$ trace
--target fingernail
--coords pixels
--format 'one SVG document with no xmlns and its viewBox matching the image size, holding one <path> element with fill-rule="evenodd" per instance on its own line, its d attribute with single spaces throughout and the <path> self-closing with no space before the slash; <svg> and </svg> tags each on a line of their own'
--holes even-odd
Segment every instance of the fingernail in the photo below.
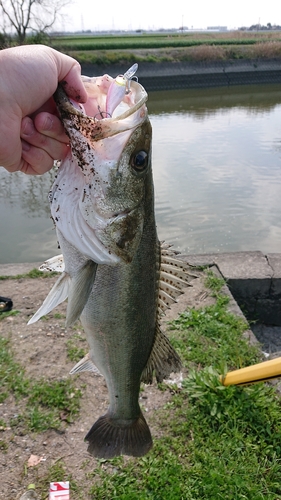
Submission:
<svg viewBox="0 0 281 500">
<path fill-rule="evenodd" d="M 46 117 L 46 118 L 43 124 L 42 125 L 42 129 L 46 131 L 50 131 L 52 129 L 53 125 L 53 121 L 50 117 Z"/>
<path fill-rule="evenodd" d="M 29 151 L 30 149 L 30 144 L 25 141 L 22 140 L 21 143 L 22 141 L 22 147 L 23 151 Z"/>
<path fill-rule="evenodd" d="M 27 119 L 27 117 L 23 122 L 22 130 L 22 134 L 26 135 L 24 136 L 29 136 L 33 135 L 34 131 L 35 131 L 34 127 L 33 122 L 31 119 Z"/>
</svg>

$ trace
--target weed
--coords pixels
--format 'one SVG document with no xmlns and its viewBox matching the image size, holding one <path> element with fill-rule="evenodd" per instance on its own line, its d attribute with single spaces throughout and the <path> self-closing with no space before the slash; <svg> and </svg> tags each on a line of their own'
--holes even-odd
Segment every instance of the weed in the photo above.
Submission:
<svg viewBox="0 0 281 500">
<path fill-rule="evenodd" d="M 66 318 L 65 314 L 57 313 L 53 313 L 53 317 L 56 319 L 64 319 Z"/>
<path fill-rule="evenodd" d="M 247 323 L 241 319 L 228 312 L 227 305 L 229 300 L 227 296 L 217 295 L 217 300 L 216 304 L 200 309 L 192 309 L 183 313 L 174 321 L 170 325 L 171 330 L 176 330 L 176 334 L 172 334 L 172 343 L 180 352 L 182 358 L 186 365 L 191 362 L 206 366 L 211 365 L 218 366 L 222 359 L 230 367 L 242 367 L 243 363 L 250 364 L 256 362 L 261 358 L 257 348 L 249 345 L 242 335 L 248 327 Z"/>
<path fill-rule="evenodd" d="M 43 272 L 35 268 L 31 270 L 28 273 L 15 275 L 16 276 L 8 275 L 0 276 L 0 281 L 2 280 L 15 279 L 22 279 L 29 278 L 33 279 L 38 278 L 47 278 L 55 276 L 56 276 L 60 273 L 58 273 L 54 271 L 47 272 Z"/>
<path fill-rule="evenodd" d="M 223 278 L 220 278 L 213 273 L 210 269 L 207 269 L 205 273 L 206 275 L 205 282 L 205 286 L 211 290 L 216 294 L 221 291 L 222 288 L 225 284 L 225 282 Z"/>
<path fill-rule="evenodd" d="M 0 378 L 1 382 L 0 389 L 0 403 L 2 403 L 8 396 L 11 391 L 13 392 L 16 398 L 28 395 L 28 381 L 24 377 L 24 370 L 19 364 L 15 362 L 9 348 L 9 340 L 0 337 Z"/>
<path fill-rule="evenodd" d="M 9 347 L 9 341 L 0 337 L 0 377 L 2 382 L 0 389 L 0 402 L 3 402 L 11 392 L 16 399 L 25 398 L 25 406 L 22 413 L 11 419 L 10 424 L 13 428 L 19 426 L 31 431 L 41 432 L 49 428 L 60 428 L 63 421 L 70 423 L 79 410 L 79 402 L 81 395 L 81 391 L 76 389 L 72 381 L 68 380 L 57 380 L 50 382 L 43 379 L 36 380 L 27 378 L 24 370 L 19 364 L 14 361 L 13 356 Z"/>
<path fill-rule="evenodd" d="M 77 362 L 85 356 L 87 351 L 82 347 L 81 346 L 81 342 L 85 342 L 85 339 L 77 335 L 74 335 L 71 339 L 67 340 L 66 345 L 67 352 L 67 356 L 71 361 L 76 362 Z"/>
<path fill-rule="evenodd" d="M 6 318 L 6 317 L 13 316 L 14 316 L 20 313 L 20 311 L 16 310 L 10 310 L 12 311 L 8 311 L 0 313 L 0 321 Z"/>
<path fill-rule="evenodd" d="M 0 440 L 0 450 L 5 453 L 5 451 L 6 453 L 9 447 L 8 443 L 4 440 Z"/>
<path fill-rule="evenodd" d="M 69 481 L 71 486 L 71 492 L 77 493 L 78 489 L 78 486 L 74 479 L 72 475 L 68 473 L 65 465 L 62 459 L 58 459 L 50 466 L 44 475 L 39 475 L 39 470 L 32 470 L 35 477 L 33 480 L 35 482 L 36 492 L 40 498 L 45 499 L 46 497 L 46 493 L 49 489 L 50 482 L 65 481 Z M 75 499 L 79 499 L 76 496 Z"/>
</svg>

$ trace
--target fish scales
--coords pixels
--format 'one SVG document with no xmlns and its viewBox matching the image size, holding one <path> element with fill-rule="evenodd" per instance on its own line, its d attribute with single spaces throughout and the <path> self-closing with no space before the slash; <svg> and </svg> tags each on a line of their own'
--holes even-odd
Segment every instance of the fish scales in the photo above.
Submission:
<svg viewBox="0 0 281 500">
<path fill-rule="evenodd" d="M 129 79 L 135 71 L 135 65 L 128 72 L 113 79 L 107 75 L 91 79 L 83 76 L 90 103 L 84 109 L 76 103 L 70 102 L 60 87 L 55 97 L 66 131 L 70 137 L 71 151 L 61 165 L 50 195 L 51 208 L 63 257 L 65 267 L 62 275 L 30 322 L 34 322 L 68 297 L 66 325 L 71 325 L 79 316 L 85 330 L 90 351 L 74 368 L 71 373 L 86 371 L 100 372 L 105 378 L 109 394 L 108 412 L 97 420 L 87 434 L 88 451 L 97 458 L 110 458 L 123 454 L 142 457 L 152 446 L 151 433 L 139 406 L 140 381 L 151 383 L 154 376 L 160 381 L 181 368 L 180 359 L 159 327 L 159 311 L 164 310 L 176 298 L 188 281 L 188 266 L 177 260 L 175 253 L 163 243 L 163 263 L 161 263 L 161 247 L 157 235 L 154 211 L 154 195 L 151 162 L 151 128 L 145 104 L 147 94 L 141 85 Z M 57 257 L 59 268 L 62 271 L 62 256 Z M 45 267 L 54 268 L 55 257 Z"/>
</svg>

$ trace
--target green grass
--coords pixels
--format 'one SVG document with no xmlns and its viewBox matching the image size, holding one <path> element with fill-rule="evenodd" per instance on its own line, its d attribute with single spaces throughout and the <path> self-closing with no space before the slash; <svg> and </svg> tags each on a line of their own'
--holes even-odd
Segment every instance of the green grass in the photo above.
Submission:
<svg viewBox="0 0 281 500">
<path fill-rule="evenodd" d="M 135 49 L 152 49 L 167 48 L 192 47 L 202 45 L 222 45 L 226 46 L 233 45 L 252 45 L 269 39 L 268 35 L 259 34 L 259 36 L 252 36 L 250 34 L 240 37 L 235 33 L 231 34 L 227 32 L 225 35 L 213 33 L 211 36 L 200 34 L 193 35 L 192 33 L 168 33 L 164 34 L 121 35 L 99 36 L 78 36 L 52 37 L 52 46 L 57 49 L 62 50 L 112 50 Z M 280 33 L 274 33 L 274 40 L 281 41 Z"/>
<path fill-rule="evenodd" d="M 62 422 L 70 423 L 79 411 L 79 404 L 81 393 L 70 379 L 62 380 L 47 381 L 44 379 L 31 379 L 26 376 L 24 368 L 14 360 L 13 354 L 10 348 L 9 340 L 0 337 L 0 378 L 1 382 L 0 391 L 0 403 L 3 403 L 10 394 L 13 394 L 17 402 L 24 401 L 19 414 L 6 423 L 15 428 L 20 427 L 21 432 L 34 431 L 41 432 L 50 428 L 54 428 L 58 429 L 62 426 Z"/>
<path fill-rule="evenodd" d="M 6 318 L 7 317 L 11 316 L 15 316 L 21 312 L 18 310 L 10 310 L 12 311 L 8 311 L 0 312 L 0 321 Z"/>
<path fill-rule="evenodd" d="M 202 366 L 212 365 L 219 368 L 222 362 L 227 363 L 230 369 L 239 368 L 252 363 L 258 362 L 260 358 L 260 354 L 256 347 L 250 347 L 246 339 L 242 338 L 242 333 L 246 330 L 247 325 L 242 319 L 235 316 L 227 311 L 228 297 L 219 295 L 215 304 L 198 310 L 192 309 L 181 314 L 178 319 L 172 322 L 170 327 L 173 331 L 171 334 L 172 343 L 178 350 L 186 366 L 190 363 L 200 364 Z"/>
<path fill-rule="evenodd" d="M 68 357 L 70 361 L 72 361 L 76 363 L 85 356 L 87 352 L 87 348 L 84 345 L 86 341 L 86 339 L 77 334 L 74 334 L 71 338 L 66 341 L 67 357 Z"/>
<path fill-rule="evenodd" d="M 59 275 L 57 274 L 60 274 L 54 271 L 47 272 L 43 272 L 35 268 L 24 274 L 20 274 L 12 276 L 8 275 L 0 276 L 0 281 L 12 279 L 22 279 L 29 278 L 33 279 L 42 277 L 43 278 L 48 278 Z"/>
</svg>

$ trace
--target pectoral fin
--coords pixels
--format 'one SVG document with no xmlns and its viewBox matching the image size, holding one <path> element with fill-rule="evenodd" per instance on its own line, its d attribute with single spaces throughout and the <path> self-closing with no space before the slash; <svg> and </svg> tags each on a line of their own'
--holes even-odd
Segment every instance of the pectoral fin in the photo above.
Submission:
<svg viewBox="0 0 281 500">
<path fill-rule="evenodd" d="M 64 272 L 59 278 L 47 296 L 42 305 L 29 321 L 28 324 L 29 325 L 34 323 L 42 317 L 42 316 L 47 314 L 66 299 L 68 295 L 71 279 L 68 273 Z"/>
<path fill-rule="evenodd" d="M 81 372 L 88 371 L 93 372 L 98 375 L 101 375 L 100 371 L 98 369 L 91 360 L 89 356 L 89 353 L 87 353 L 84 358 L 83 358 L 73 367 L 69 373 L 72 375 L 73 374 L 79 373 Z"/>
<path fill-rule="evenodd" d="M 79 317 L 82 311 L 85 306 L 91 292 L 95 277 L 97 268 L 97 264 L 89 259 L 72 278 L 67 272 L 63 272 L 47 296 L 42 305 L 30 320 L 29 319 L 28 325 L 35 323 L 38 320 L 44 315 L 46 315 L 62 302 L 68 298 L 67 312 L 66 317 L 66 327 L 72 325 Z"/>
<path fill-rule="evenodd" d="M 70 326 L 78 319 L 84 308 L 86 304 L 92 289 L 95 278 L 97 268 L 97 264 L 90 260 L 83 265 L 71 279 L 71 285 L 69 290 L 66 320 L 66 327 Z"/>
</svg>

